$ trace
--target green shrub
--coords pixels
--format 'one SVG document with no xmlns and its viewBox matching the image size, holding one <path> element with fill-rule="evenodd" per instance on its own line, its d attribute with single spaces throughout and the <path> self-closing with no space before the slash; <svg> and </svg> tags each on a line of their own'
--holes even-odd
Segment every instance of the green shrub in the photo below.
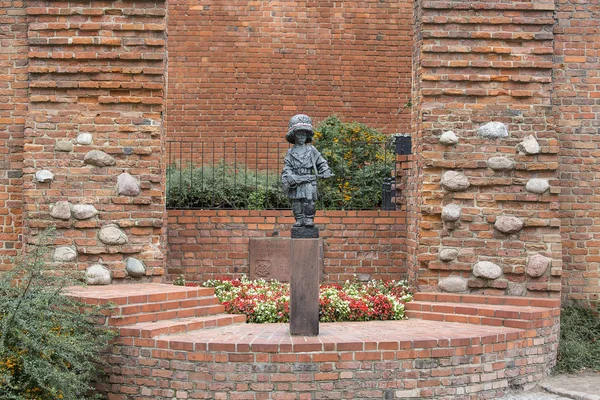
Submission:
<svg viewBox="0 0 600 400">
<path fill-rule="evenodd" d="M 74 275 L 55 266 L 51 269 L 45 261 L 45 255 L 48 250 L 44 243 L 48 240 L 48 233 L 41 238 L 41 243 L 18 265 L 11 271 L 0 276 L 0 399 L 26 399 L 53 400 L 57 399 L 78 400 L 92 398 L 90 382 L 99 375 L 99 355 L 113 336 L 113 332 L 100 328 L 95 324 L 101 316 L 101 308 L 92 308 L 64 295 L 63 289 L 75 283 Z"/>
<path fill-rule="evenodd" d="M 600 302 L 593 307 L 586 306 L 576 303 L 566 307 L 561 310 L 561 316 L 560 339 L 558 353 L 558 361 L 554 372 L 575 372 L 585 368 L 600 371 Z"/>
<path fill-rule="evenodd" d="M 239 163 L 234 166 L 226 163 L 222 160 L 216 165 L 195 166 L 191 165 L 181 169 L 178 165 L 171 165 L 167 167 L 167 208 L 208 208 L 241 209 L 289 208 L 289 202 L 286 196 L 282 193 L 279 173 L 272 172 L 255 172 Z"/>
</svg>

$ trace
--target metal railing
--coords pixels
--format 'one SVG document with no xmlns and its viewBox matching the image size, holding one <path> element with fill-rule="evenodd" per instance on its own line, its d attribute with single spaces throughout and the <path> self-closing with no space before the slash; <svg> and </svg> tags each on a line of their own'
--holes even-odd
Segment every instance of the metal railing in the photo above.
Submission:
<svg viewBox="0 0 600 400">
<path fill-rule="evenodd" d="M 281 186 L 281 172 L 285 155 L 290 145 L 284 142 L 266 143 L 238 141 L 204 142 L 185 139 L 167 139 L 167 209 L 281 209 L 290 208 L 290 203 Z M 363 154 L 354 154 L 348 150 L 345 155 L 338 149 L 320 149 L 335 174 L 333 178 L 318 181 L 319 199 L 316 206 L 321 209 L 396 209 L 392 203 L 396 165 L 395 159 L 394 144 L 387 142 L 369 143 L 368 151 Z M 356 149 L 366 148 L 357 142 Z"/>
</svg>

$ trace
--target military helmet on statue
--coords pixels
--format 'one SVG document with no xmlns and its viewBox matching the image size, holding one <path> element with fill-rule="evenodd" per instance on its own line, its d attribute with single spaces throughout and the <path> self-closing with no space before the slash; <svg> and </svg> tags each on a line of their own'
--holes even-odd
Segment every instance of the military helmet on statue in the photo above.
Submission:
<svg viewBox="0 0 600 400">
<path fill-rule="evenodd" d="M 288 127 L 288 131 L 285 138 L 288 142 L 294 144 L 295 142 L 295 133 L 298 131 L 303 131 L 307 132 L 307 136 L 306 143 L 311 143 L 314 133 L 311 118 L 303 114 L 299 114 L 292 117 L 289 122 Z"/>
</svg>

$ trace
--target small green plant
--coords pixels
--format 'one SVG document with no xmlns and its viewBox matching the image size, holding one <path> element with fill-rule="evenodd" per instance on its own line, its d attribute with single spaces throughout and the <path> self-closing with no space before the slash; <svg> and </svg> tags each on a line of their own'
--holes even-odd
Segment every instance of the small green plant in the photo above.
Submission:
<svg viewBox="0 0 600 400">
<path fill-rule="evenodd" d="M 75 275 L 57 266 L 50 268 L 45 258 L 51 233 L 46 232 L 23 261 L 12 270 L 0 276 L 0 398 L 20 400 L 30 399 L 43 400 L 65 399 L 70 400 L 92 399 L 90 382 L 99 376 L 100 353 L 114 336 L 114 332 L 98 327 L 96 324 L 102 316 L 102 309 L 84 304 L 64 294 L 64 290 L 77 282 Z"/>
<path fill-rule="evenodd" d="M 560 339 L 559 345 L 557 365 L 554 372 L 576 372 L 583 369 L 589 369 L 600 371 L 600 303 L 590 307 L 582 304 L 575 303 L 561 309 L 561 316 Z"/>
<path fill-rule="evenodd" d="M 186 280 L 184 275 L 182 274 L 177 277 L 177 278 L 173 280 L 172 284 L 178 286 L 186 286 Z"/>
</svg>

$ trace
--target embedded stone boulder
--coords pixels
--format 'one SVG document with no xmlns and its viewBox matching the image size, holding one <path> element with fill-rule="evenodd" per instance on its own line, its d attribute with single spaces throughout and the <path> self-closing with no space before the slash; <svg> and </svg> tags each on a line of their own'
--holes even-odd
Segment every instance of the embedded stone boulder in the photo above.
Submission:
<svg viewBox="0 0 600 400">
<path fill-rule="evenodd" d="M 64 152 L 72 152 L 74 147 L 72 142 L 67 140 L 60 140 L 55 143 L 55 151 Z"/>
<path fill-rule="evenodd" d="M 127 259 L 126 264 L 126 270 L 128 274 L 132 277 L 137 278 L 143 276 L 145 276 L 146 272 L 146 268 L 143 262 L 135 258 L 131 257 Z"/>
<path fill-rule="evenodd" d="M 496 219 L 495 225 L 494 223 L 494 228 L 499 231 L 506 234 L 510 234 L 518 232 L 523 228 L 524 224 L 522 220 L 516 217 L 512 216 L 501 216 Z"/>
<path fill-rule="evenodd" d="M 527 183 L 525 189 L 529 192 L 537 194 L 542 194 L 546 192 L 550 187 L 550 185 L 547 180 L 543 179 L 535 178 L 534 179 L 530 179 Z"/>
<path fill-rule="evenodd" d="M 489 168 L 495 171 L 499 171 L 512 170 L 515 166 L 515 162 L 508 158 L 499 156 L 497 157 L 492 157 L 487 160 L 487 164 Z"/>
<path fill-rule="evenodd" d="M 447 131 L 442 134 L 439 139 L 439 143 L 446 146 L 451 146 L 457 144 L 459 140 L 455 133 L 452 131 Z"/>
<path fill-rule="evenodd" d="M 93 205 L 83 204 L 77 204 L 72 207 L 72 213 L 73 217 L 79 220 L 83 220 L 91 218 L 97 215 L 98 213 L 97 209 Z"/>
<path fill-rule="evenodd" d="M 438 286 L 442 291 L 447 292 L 453 293 L 466 292 L 468 287 L 467 280 L 461 277 L 457 276 L 451 276 L 442 279 L 438 282 Z"/>
<path fill-rule="evenodd" d="M 116 160 L 111 156 L 102 151 L 98 150 L 90 150 L 84 157 L 84 163 L 90 165 L 101 167 L 111 166 L 116 164 Z"/>
<path fill-rule="evenodd" d="M 530 257 L 529 258 L 527 263 L 526 272 L 530 277 L 536 277 L 534 278 L 540 277 L 545 274 L 547 270 L 551 263 L 551 259 L 539 254 L 537 254 Z"/>
<path fill-rule="evenodd" d="M 109 285 L 112 280 L 111 276 L 111 272 L 105 267 L 100 264 L 95 264 L 91 266 L 86 270 L 86 283 L 89 285 Z"/>
<path fill-rule="evenodd" d="M 47 170 L 40 170 L 35 173 L 35 179 L 37 182 L 44 183 L 52 182 L 54 179 L 54 175 L 51 171 Z"/>
<path fill-rule="evenodd" d="M 77 137 L 76 141 L 77 141 L 78 144 L 83 145 L 89 145 L 93 143 L 93 138 L 91 134 L 89 133 L 80 133 Z"/>
<path fill-rule="evenodd" d="M 61 247 L 57 247 L 54 251 L 53 256 L 53 260 L 60 262 L 69 262 L 74 261 L 77 257 L 77 252 L 74 247 L 66 246 Z"/>
<path fill-rule="evenodd" d="M 107 225 L 102 228 L 99 233 L 99 240 L 103 243 L 109 245 L 120 245 L 128 243 L 128 238 L 126 234 L 119 227 L 115 225 Z"/>
<path fill-rule="evenodd" d="M 133 176 L 128 173 L 123 173 L 118 176 L 117 181 L 117 189 L 118 195 L 125 196 L 130 196 L 134 197 L 139 195 L 141 190 L 138 182 Z"/>
<path fill-rule="evenodd" d="M 525 286 L 522 284 L 517 283 L 513 282 L 508 282 L 508 284 L 506 294 L 512 296 L 523 296 L 526 292 Z"/>
<path fill-rule="evenodd" d="M 494 263 L 487 261 L 480 261 L 475 264 L 473 268 L 473 274 L 475 277 L 488 279 L 493 280 L 498 278 L 502 275 L 502 271 L 501 267 Z"/>
<path fill-rule="evenodd" d="M 454 222 L 459 220 L 462 214 L 461 207 L 455 204 L 450 204 L 443 207 L 441 217 L 443 221 L 450 222 Z"/>
<path fill-rule="evenodd" d="M 439 258 L 441 261 L 448 262 L 455 260 L 458 256 L 459 252 L 458 249 L 450 248 L 446 248 L 441 250 L 439 254 Z"/>
<path fill-rule="evenodd" d="M 508 137 L 508 130 L 505 124 L 498 122 L 490 122 L 480 127 L 477 131 L 477 134 L 482 137 L 494 139 L 499 138 L 504 138 Z"/>
<path fill-rule="evenodd" d="M 71 204 L 67 201 L 60 201 L 51 206 L 50 212 L 50 216 L 56 219 L 65 220 L 69 220 L 71 217 Z"/>
<path fill-rule="evenodd" d="M 528 135 L 522 142 L 517 145 L 517 150 L 520 154 L 529 155 L 533 155 L 541 153 L 541 148 L 537 141 L 533 135 Z"/>
<path fill-rule="evenodd" d="M 470 184 L 466 176 L 458 172 L 454 171 L 448 171 L 443 174 L 441 179 L 441 183 L 442 187 L 449 191 L 457 192 L 458 191 L 463 191 L 469 188 Z"/>
</svg>

